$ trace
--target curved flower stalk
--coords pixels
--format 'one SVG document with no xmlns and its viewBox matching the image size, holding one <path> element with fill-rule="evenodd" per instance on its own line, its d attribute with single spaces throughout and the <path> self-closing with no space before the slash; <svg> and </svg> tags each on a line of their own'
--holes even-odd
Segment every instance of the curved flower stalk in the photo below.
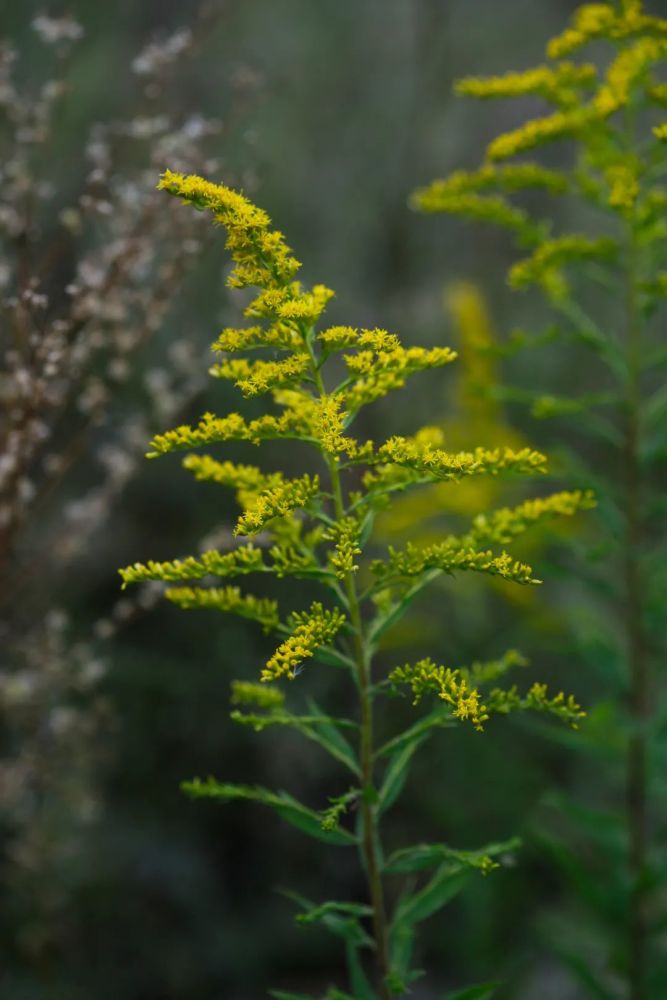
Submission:
<svg viewBox="0 0 667 1000">
<path fill-rule="evenodd" d="M 665 156 L 667 89 L 663 79 L 667 54 L 667 20 L 647 13 L 641 0 L 584 4 L 574 14 L 569 28 L 548 43 L 546 64 L 525 72 L 458 82 L 458 93 L 485 99 L 530 95 L 544 100 L 547 112 L 492 140 L 479 170 L 454 174 L 414 193 L 413 205 L 423 212 L 442 212 L 500 224 L 511 230 L 524 256 L 511 267 L 508 283 L 517 289 L 537 288 L 557 315 L 550 339 L 559 341 L 571 368 L 586 371 L 591 389 L 576 398 L 542 389 L 515 390 L 514 399 L 529 402 L 534 416 L 576 420 L 576 438 L 593 435 L 600 467 L 593 471 L 573 449 L 571 466 L 594 474 L 608 553 L 604 571 L 604 669 L 612 700 L 613 724 L 607 725 L 604 739 L 612 775 L 625 768 L 625 820 L 621 834 L 610 839 L 607 819 L 584 818 L 579 805 L 569 807 L 578 837 L 595 838 L 591 855 L 601 861 L 600 877 L 609 882 L 609 891 L 591 894 L 582 888 L 590 874 L 576 878 L 576 891 L 583 894 L 606 943 L 595 975 L 578 952 L 570 953 L 570 964 L 591 996 L 615 997 L 619 973 L 627 996 L 637 1000 L 665 995 L 667 980 L 656 934 L 665 918 L 655 910 L 664 891 L 664 868 L 657 838 L 660 824 L 649 806 L 662 789 L 662 774 L 651 763 L 664 758 L 664 699 L 657 696 L 659 656 L 664 659 L 665 509 L 659 485 L 666 452 L 667 356 L 660 317 L 667 288 L 666 160 Z M 587 220 L 585 232 L 555 232 L 550 218 L 536 219 L 515 200 L 529 187 L 576 203 L 576 217 Z M 549 144 L 564 139 L 572 153 L 568 165 L 556 171 L 517 156 L 537 155 Z M 560 846 L 553 848 L 571 874 L 578 868 L 577 851 Z M 601 63 L 571 62 L 593 42 L 604 57 Z M 582 635 L 581 652 L 594 667 L 599 656 Z M 601 581 L 596 570 L 589 574 L 598 599 Z M 620 665 L 615 686 L 609 665 Z"/>
<path fill-rule="evenodd" d="M 533 523 L 556 514 L 568 516 L 593 504 L 590 492 L 560 494 L 472 519 L 469 531 L 423 548 L 409 545 L 369 556 L 374 519 L 396 493 L 417 486 L 505 475 L 541 475 L 547 458 L 535 450 L 498 447 L 451 453 L 431 430 L 378 443 L 352 437 L 354 420 L 363 406 L 403 386 L 417 372 L 450 364 L 456 356 L 449 348 L 407 348 L 390 332 L 321 324 L 321 317 L 333 292 L 320 284 L 306 289 L 294 278 L 300 266 L 264 211 L 228 187 L 166 171 L 158 186 L 195 208 L 210 211 L 227 233 L 227 248 L 234 262 L 229 285 L 256 290 L 244 312 L 251 325 L 223 331 L 213 347 L 221 359 L 211 374 L 233 380 L 245 396 L 267 395 L 272 411 L 250 420 L 235 412 L 223 417 L 207 413 L 196 426 L 181 426 L 153 438 L 149 457 L 184 450 L 184 467 L 198 477 L 236 490 L 241 513 L 236 525 L 237 547 L 173 562 L 138 564 L 120 570 L 124 585 L 149 580 L 167 581 L 166 597 L 185 608 L 209 608 L 248 616 L 277 637 L 278 647 L 259 674 L 260 681 L 234 681 L 232 719 L 257 729 L 288 725 L 322 747 L 350 772 L 351 790 L 320 811 L 303 805 L 285 792 L 196 780 L 184 786 L 191 795 L 223 800 L 249 799 L 269 806 L 302 831 L 330 845 L 360 849 L 368 887 L 368 901 L 301 902 L 303 923 L 319 922 L 344 940 L 351 993 L 358 1000 L 404 996 L 416 974 L 411 957 L 417 924 L 442 908 L 475 872 L 492 870 L 509 848 L 493 844 L 479 852 L 459 851 L 441 844 L 402 849 L 385 859 L 380 840 L 381 819 L 402 790 L 413 754 L 436 729 L 464 724 L 481 731 L 492 716 L 530 709 L 551 714 L 575 727 L 583 713 L 574 700 L 535 684 L 524 694 L 500 681 L 522 659 L 512 652 L 494 663 L 470 668 L 444 666 L 425 660 L 378 675 L 375 655 L 382 638 L 426 586 L 442 574 L 468 572 L 497 575 L 521 585 L 537 585 L 534 572 L 504 549 Z M 276 439 L 309 444 L 317 471 L 293 478 L 188 452 L 191 448 L 237 440 L 254 444 Z M 315 664 L 337 666 L 347 673 L 357 708 L 352 719 L 333 718 L 314 705 L 307 716 L 287 709 L 287 690 L 297 677 L 304 683 Z M 318 595 L 308 608 L 286 614 L 279 600 L 246 594 L 237 586 L 208 586 L 205 580 L 254 574 L 311 579 Z M 374 712 L 377 701 L 404 691 L 432 702 L 427 714 L 380 746 L 374 737 Z M 432 871 L 424 882 L 408 881 L 396 902 L 389 906 L 388 875 Z M 264 544 L 240 541 L 261 532 Z M 336 987 L 327 997 L 349 998 Z M 295 993 L 273 995 L 297 1000 Z"/>
</svg>

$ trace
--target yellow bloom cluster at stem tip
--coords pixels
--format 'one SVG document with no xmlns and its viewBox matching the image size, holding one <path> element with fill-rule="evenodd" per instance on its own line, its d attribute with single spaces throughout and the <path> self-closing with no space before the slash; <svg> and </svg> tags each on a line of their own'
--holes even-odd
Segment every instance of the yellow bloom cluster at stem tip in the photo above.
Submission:
<svg viewBox="0 0 667 1000">
<path fill-rule="evenodd" d="M 313 656 L 317 649 L 331 642 L 346 620 L 344 613 L 337 609 L 325 610 L 320 602 L 314 602 L 308 612 L 292 615 L 293 632 L 275 651 L 262 672 L 262 680 L 274 680 L 284 676 L 293 679 L 303 661 Z"/>
<path fill-rule="evenodd" d="M 183 609 L 211 609 L 238 615 L 259 622 L 267 632 L 276 628 L 279 623 L 278 606 L 275 600 L 267 598 L 258 598 L 252 595 L 242 595 L 238 587 L 230 586 L 222 588 L 194 588 L 188 587 L 170 588 L 165 591 L 166 598 Z"/>
<path fill-rule="evenodd" d="M 306 508 L 311 501 L 320 494 L 319 476 L 311 477 L 307 474 L 298 479 L 286 481 L 271 489 L 262 492 L 251 505 L 240 517 L 234 530 L 235 535 L 251 535 L 258 534 L 268 522 L 277 517 L 283 517 L 299 508 Z"/>
<path fill-rule="evenodd" d="M 482 732 L 484 723 L 489 717 L 478 690 L 470 687 L 459 670 L 438 666 L 429 658 L 425 658 L 413 665 L 408 665 L 394 669 L 389 676 L 390 681 L 396 684 L 404 683 L 410 686 L 416 705 L 429 690 L 435 692 L 441 700 L 452 706 L 454 717 L 463 720 L 470 720 L 475 729 Z"/>
<path fill-rule="evenodd" d="M 470 678 L 466 671 L 438 666 L 428 657 L 413 665 L 395 668 L 388 677 L 395 684 L 404 684 L 410 687 L 416 705 L 427 693 L 434 693 L 453 708 L 453 717 L 464 720 L 470 719 L 475 729 L 482 732 L 484 723 L 494 714 L 508 714 L 514 711 L 534 710 L 554 714 L 575 729 L 586 714 L 573 697 L 560 692 L 554 696 L 549 696 L 547 685 L 540 683 L 533 684 L 525 695 L 520 694 L 516 686 L 507 689 L 495 688 L 483 695 L 477 687 L 471 685 Z M 515 661 L 510 660 L 508 666 L 514 665 Z"/>
<path fill-rule="evenodd" d="M 288 476 L 204 454 L 186 454 L 182 464 L 196 479 L 233 489 L 240 509 L 235 535 L 262 535 L 262 544 L 236 546 L 225 552 L 212 549 L 184 559 L 138 563 L 121 570 L 123 586 L 148 580 L 182 584 L 165 589 L 167 599 L 185 609 L 211 609 L 239 615 L 279 633 L 282 641 L 261 672 L 261 682 L 296 677 L 303 663 L 321 651 L 322 660 L 350 664 L 346 649 L 333 645 L 338 633 L 355 619 L 354 579 L 375 512 L 381 509 L 388 494 L 412 484 L 457 482 L 467 477 L 507 473 L 538 474 L 546 471 L 546 456 L 528 448 L 477 448 L 470 451 L 445 451 L 440 430 L 426 427 L 411 437 L 393 437 L 376 447 L 372 441 L 360 442 L 347 433 L 360 408 L 402 386 L 412 374 L 450 364 L 457 356 L 449 347 L 406 347 L 388 330 L 336 325 L 317 330 L 332 291 L 321 283 L 305 289 L 294 277 L 299 264 L 266 213 L 237 192 L 197 177 L 165 172 L 158 186 L 198 209 L 209 211 L 227 233 L 227 246 L 235 265 L 229 281 L 233 287 L 252 286 L 257 292 L 243 308 L 249 326 L 224 328 L 212 346 L 218 358 L 210 374 L 234 382 L 246 398 L 266 393 L 276 411 L 247 419 L 235 411 L 221 417 L 208 412 L 195 425 L 182 425 L 154 437 L 149 457 L 226 442 L 259 443 L 275 439 L 303 442 L 314 449 L 331 482 L 328 493 L 317 475 Z M 370 596 L 385 588 L 391 602 L 440 573 L 480 572 L 522 584 L 538 583 L 530 566 L 485 546 L 507 543 L 533 523 L 555 514 L 568 515 L 591 504 L 583 493 L 561 494 L 477 518 L 467 534 L 424 547 L 409 544 L 401 551 L 390 549 L 385 559 L 372 562 Z M 505 216 L 519 210 L 483 195 L 497 182 L 507 193 L 533 187 L 554 191 L 564 190 L 559 175 L 536 164 L 485 165 L 476 175 L 458 175 L 448 183 L 451 195 L 479 201 L 468 206 L 482 215 Z M 252 573 L 271 574 L 279 580 L 289 575 L 326 586 L 335 596 L 336 606 L 328 608 L 316 600 L 307 611 L 291 613 L 284 623 L 276 599 L 241 593 L 237 586 L 208 586 L 208 578 L 242 576 Z M 451 706 L 454 715 L 480 728 L 487 715 L 470 671 L 447 671 L 422 660 L 420 676 L 436 678 L 440 697 Z M 564 67 L 551 74 L 540 73 L 530 81 L 505 80 L 505 89 L 535 88 L 542 93 L 558 85 L 583 86 L 592 74 L 585 68 Z M 232 702 L 279 710 L 281 693 L 239 680 L 233 687 Z M 336 352 L 343 380 L 327 390 L 324 363 Z M 489 667 L 486 674 L 496 676 L 513 662 L 510 657 Z M 357 465 L 357 492 L 342 480 Z M 519 212 L 516 224 L 524 227 L 525 217 Z M 202 586 L 186 585 L 200 579 Z"/>
</svg>

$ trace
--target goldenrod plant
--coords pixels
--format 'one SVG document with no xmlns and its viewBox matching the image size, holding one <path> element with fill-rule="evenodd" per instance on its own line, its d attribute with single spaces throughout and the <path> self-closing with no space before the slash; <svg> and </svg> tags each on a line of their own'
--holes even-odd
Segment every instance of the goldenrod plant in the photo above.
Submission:
<svg viewBox="0 0 667 1000">
<path fill-rule="evenodd" d="M 563 951 L 586 994 L 607 1000 L 623 996 L 638 1000 L 667 996 L 667 968 L 659 945 L 665 923 L 664 813 L 661 821 L 656 802 L 664 792 L 664 699 L 660 698 L 660 661 L 664 658 L 665 510 L 662 473 L 666 452 L 665 418 L 667 398 L 663 303 L 667 289 L 666 85 L 667 20 L 647 13 L 641 0 L 585 4 L 574 13 L 570 26 L 547 45 L 547 63 L 524 72 L 458 81 L 457 93 L 482 99 L 529 97 L 549 110 L 492 140 L 480 169 L 456 173 L 414 193 L 414 206 L 425 212 L 442 212 L 502 225 L 510 231 L 525 254 L 509 271 L 509 284 L 516 289 L 538 289 L 557 318 L 550 335 L 586 391 L 574 397 L 532 386 L 513 397 L 529 401 L 534 415 L 574 420 L 578 447 L 570 451 L 570 468 L 594 477 L 605 540 L 590 551 L 598 565 L 585 573 L 602 616 L 595 643 L 582 634 L 581 651 L 595 665 L 603 657 L 608 697 L 604 726 L 590 731 L 588 743 L 605 762 L 605 782 L 617 782 L 615 796 L 597 804 L 571 803 L 566 807 L 576 829 L 571 843 L 552 845 L 578 895 L 592 916 L 600 951 L 570 940 Z M 550 218 L 537 218 L 519 197 L 530 188 L 568 199 L 563 216 L 577 219 L 577 231 L 557 231 Z M 569 144 L 545 165 L 523 157 L 539 152 L 548 157 L 556 140 Z M 595 62 L 575 61 L 591 45 Z M 543 345 L 545 337 L 536 333 L 532 346 Z M 623 799 L 621 826 L 614 815 Z M 624 772 L 624 789 L 616 780 Z"/>
<path fill-rule="evenodd" d="M 207 412 L 195 426 L 181 426 L 153 438 L 149 458 L 185 450 L 184 468 L 198 479 L 235 490 L 240 510 L 233 545 L 226 551 L 208 551 L 188 559 L 132 565 L 120 571 L 124 584 L 165 580 L 167 599 L 185 609 L 212 609 L 249 618 L 277 637 L 277 649 L 255 676 L 232 681 L 232 720 L 258 730 L 288 726 L 329 753 L 348 774 L 350 790 L 327 801 L 305 806 L 285 791 L 224 783 L 212 777 L 185 783 L 189 795 L 223 801 L 246 799 L 271 807 L 285 820 L 330 847 L 359 849 L 367 886 L 367 899 L 321 902 L 298 898 L 303 924 L 320 924 L 344 940 L 349 982 L 329 989 L 328 1000 L 384 1000 L 405 995 L 414 977 L 413 948 L 417 924 L 439 911 L 472 876 L 497 868 L 513 845 L 505 843 L 465 852 L 439 842 L 384 851 L 380 825 L 402 790 L 414 752 L 437 730 L 461 725 L 481 732 L 494 716 L 535 709 L 575 727 L 584 713 L 571 695 L 551 694 L 538 682 L 523 693 L 514 685 L 502 686 L 505 674 L 522 660 L 511 650 L 492 662 L 463 667 L 424 658 L 412 663 L 380 666 L 377 656 L 383 638 L 428 584 L 444 574 L 481 573 L 529 586 L 539 583 L 531 567 L 514 559 L 506 549 L 533 524 L 555 516 L 570 516 L 594 503 L 591 494 L 583 490 L 540 497 L 514 508 L 471 515 L 468 530 L 422 547 L 408 544 L 384 551 L 372 541 L 373 520 L 398 492 L 446 481 L 452 488 L 475 477 L 544 474 L 546 456 L 527 447 L 446 451 L 439 431 L 429 428 L 378 443 L 351 436 L 360 409 L 402 387 L 412 374 L 453 363 L 456 354 L 447 347 L 407 347 L 385 330 L 323 325 L 321 318 L 333 291 L 320 284 L 306 289 L 295 278 L 300 265 L 266 213 L 234 189 L 167 170 L 158 186 L 195 209 L 209 211 L 227 233 L 227 249 L 235 263 L 228 284 L 255 292 L 244 311 L 249 325 L 224 329 L 212 347 L 219 357 L 210 374 L 233 382 L 245 397 L 266 396 L 271 402 L 270 412 L 248 419 L 236 412 L 221 417 Z M 231 442 L 258 444 L 268 441 L 298 442 L 313 459 L 307 471 L 295 477 L 192 452 L 193 448 Z M 335 717 L 312 701 L 306 713 L 289 709 L 293 688 L 307 686 L 311 670 L 336 668 L 349 694 L 350 717 Z M 403 731 L 378 734 L 384 727 L 376 709 L 384 699 L 403 695 L 428 708 Z M 282 608 L 280 581 L 289 575 L 312 585 L 312 602 L 301 610 Z M 254 596 L 227 579 L 263 575 L 277 581 L 276 596 Z M 491 997 L 495 987 L 480 985 L 460 996 Z M 304 1000 L 301 994 L 275 991 L 278 1000 Z"/>
</svg>

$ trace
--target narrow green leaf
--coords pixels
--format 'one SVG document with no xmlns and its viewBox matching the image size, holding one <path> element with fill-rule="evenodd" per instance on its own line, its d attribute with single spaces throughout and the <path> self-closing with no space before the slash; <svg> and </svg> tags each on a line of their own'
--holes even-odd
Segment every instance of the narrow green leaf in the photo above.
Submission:
<svg viewBox="0 0 667 1000">
<path fill-rule="evenodd" d="M 493 858 L 517 850 L 521 845 L 519 838 L 512 838 L 504 842 L 496 842 L 474 851 L 456 850 L 444 844 L 423 844 L 398 850 L 386 862 L 384 872 L 388 874 L 408 873 L 435 867 L 447 860 L 487 873 L 494 867 Z"/>
<path fill-rule="evenodd" d="M 411 925 L 404 923 L 393 926 L 390 935 L 390 954 L 392 970 L 401 980 L 405 980 L 408 976 L 414 948 L 415 932 Z"/>
<path fill-rule="evenodd" d="M 370 644 L 376 644 L 385 633 L 396 624 L 404 616 L 411 604 L 419 594 L 428 584 L 441 575 L 441 570 L 429 570 L 406 592 L 398 603 L 390 610 L 377 618 L 370 628 Z"/>
<path fill-rule="evenodd" d="M 428 731 L 424 730 L 416 735 L 414 739 L 406 743 L 393 755 L 387 768 L 379 791 L 378 806 L 379 814 L 385 812 L 397 799 L 406 781 L 411 760 L 418 747 L 428 738 Z"/>
<path fill-rule="evenodd" d="M 346 956 L 351 986 L 355 1000 L 377 1000 L 377 995 L 369 983 L 363 968 L 358 952 L 358 948 L 348 942 L 346 949 Z"/>
<path fill-rule="evenodd" d="M 405 747 L 416 741 L 421 742 L 422 737 L 435 728 L 450 728 L 455 727 L 457 723 L 452 717 L 450 708 L 438 706 L 405 731 L 390 740 L 376 751 L 376 757 L 379 758 L 400 752 Z"/>
<path fill-rule="evenodd" d="M 222 784 L 210 777 L 204 782 L 199 779 L 183 783 L 180 788 L 194 798 L 212 798 L 224 801 L 241 800 L 254 801 L 272 808 L 285 820 L 316 839 L 338 846 L 356 846 L 357 838 L 343 828 L 323 829 L 320 815 L 302 804 L 285 792 L 274 793 L 260 786 L 253 786 Z"/>
<path fill-rule="evenodd" d="M 312 739 L 319 743 L 329 754 L 349 768 L 356 776 L 360 776 L 360 766 L 354 749 L 340 730 L 341 726 L 358 729 L 357 724 L 347 720 L 340 720 L 331 717 L 322 712 L 314 700 L 309 699 L 309 707 L 316 717 L 316 721 L 311 726 L 312 734 L 307 734 Z"/>
<path fill-rule="evenodd" d="M 327 902 L 318 906 L 312 906 L 306 913 L 297 915 L 297 920 L 302 923 L 312 923 L 321 920 L 329 914 L 334 913 L 361 917 L 372 916 L 373 911 L 371 907 L 365 904 L 350 902 L 327 901 Z"/>
<path fill-rule="evenodd" d="M 491 1000 L 499 987 L 500 983 L 496 981 L 471 986 L 457 992 L 448 994 L 442 1000 Z"/>
<path fill-rule="evenodd" d="M 299 994 L 277 990 L 270 990 L 268 995 L 276 1000 L 313 1000 L 310 996 L 303 994 Z"/>
<path fill-rule="evenodd" d="M 371 915 L 372 911 L 369 907 L 363 904 L 331 901 L 318 905 L 297 893 L 290 890 L 282 890 L 282 894 L 303 908 L 304 912 L 296 915 L 296 921 L 303 924 L 320 923 L 331 933 L 345 940 L 347 944 L 356 948 L 374 948 L 374 942 L 359 922 L 358 917 Z"/>
<path fill-rule="evenodd" d="M 461 891 L 470 877 L 471 871 L 458 864 L 448 863 L 441 866 L 430 881 L 420 890 L 414 894 L 406 897 L 398 904 L 394 922 L 397 926 L 407 924 L 411 926 L 424 920 L 438 911 Z"/>
</svg>

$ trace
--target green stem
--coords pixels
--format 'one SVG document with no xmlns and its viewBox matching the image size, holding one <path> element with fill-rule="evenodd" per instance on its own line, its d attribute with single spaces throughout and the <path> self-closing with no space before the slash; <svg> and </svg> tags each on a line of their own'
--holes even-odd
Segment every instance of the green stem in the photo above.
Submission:
<svg viewBox="0 0 667 1000">
<path fill-rule="evenodd" d="M 626 333 L 625 342 L 627 373 L 625 445 L 625 535 L 624 553 L 625 623 L 629 672 L 629 708 L 632 729 L 629 737 L 626 778 L 626 804 L 630 837 L 629 858 L 631 889 L 629 920 L 629 1000 L 647 1000 L 647 928 L 645 883 L 647 854 L 647 749 L 646 727 L 649 714 L 649 683 L 647 653 L 642 617 L 643 589 L 641 558 L 642 534 L 641 510 L 640 421 L 641 393 L 641 321 L 637 298 L 638 276 L 637 244 L 633 224 L 629 222 L 627 238 L 628 269 L 626 293 Z"/>
<path fill-rule="evenodd" d="M 347 573 L 343 581 L 352 627 L 357 683 L 360 701 L 360 758 L 362 849 L 372 913 L 378 991 L 380 1000 L 392 1000 L 388 985 L 389 967 L 387 920 L 384 899 L 384 890 L 380 867 L 379 844 L 379 828 L 376 803 L 377 795 L 374 785 L 373 702 L 371 687 L 371 665 L 365 640 L 359 597 L 353 573 Z M 342 521 L 347 513 L 343 493 L 338 459 L 332 455 L 324 454 L 331 481 L 336 520 Z M 310 350 L 315 380 L 321 398 L 327 394 L 311 346 Z"/>
</svg>

